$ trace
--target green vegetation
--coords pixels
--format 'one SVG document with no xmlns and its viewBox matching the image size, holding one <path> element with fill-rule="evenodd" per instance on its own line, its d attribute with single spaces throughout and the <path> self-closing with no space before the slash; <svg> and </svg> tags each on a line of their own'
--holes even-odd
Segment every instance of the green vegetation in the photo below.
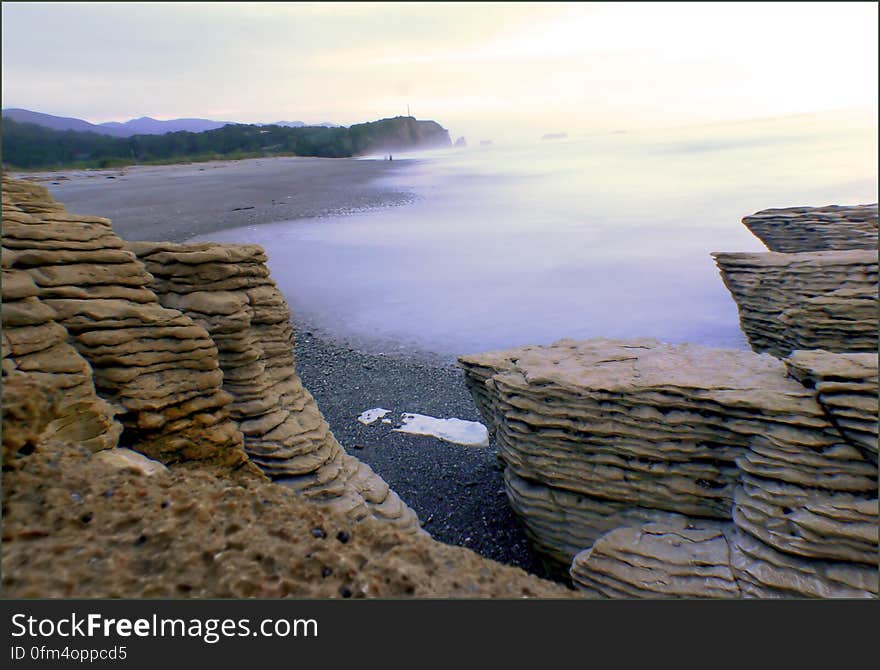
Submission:
<svg viewBox="0 0 880 670">
<path fill-rule="evenodd" d="M 262 126 L 237 124 L 199 133 L 183 131 L 157 135 L 136 135 L 125 139 L 89 132 L 59 131 L 28 123 L 18 123 L 9 118 L 2 120 L 2 159 L 4 167 L 21 169 L 102 168 L 138 164 L 172 163 L 289 155 L 319 157 L 347 157 L 450 145 L 449 133 L 434 121 L 418 121 L 411 117 L 398 117 L 351 126 L 347 128 Z"/>
</svg>

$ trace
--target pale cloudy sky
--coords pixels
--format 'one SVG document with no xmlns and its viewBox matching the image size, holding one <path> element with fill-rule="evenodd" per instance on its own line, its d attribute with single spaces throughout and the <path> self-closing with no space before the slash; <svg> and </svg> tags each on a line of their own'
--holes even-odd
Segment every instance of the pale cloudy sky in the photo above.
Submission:
<svg viewBox="0 0 880 670">
<path fill-rule="evenodd" d="M 852 108 L 877 116 L 878 4 L 872 3 L 40 3 L 2 3 L 2 106 L 19 107 L 98 122 L 145 115 L 161 118 L 192 116 L 247 122 L 294 120 L 348 124 L 407 113 L 407 103 L 416 117 L 437 119 L 455 135 L 531 135 L 554 131 L 585 132 L 703 123 Z"/>
</svg>

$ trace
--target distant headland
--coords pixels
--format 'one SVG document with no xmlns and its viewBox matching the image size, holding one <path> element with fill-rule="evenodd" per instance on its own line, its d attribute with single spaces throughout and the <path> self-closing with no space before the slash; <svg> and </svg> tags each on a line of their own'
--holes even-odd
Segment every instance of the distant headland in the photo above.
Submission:
<svg viewBox="0 0 880 670">
<path fill-rule="evenodd" d="M 435 121 L 401 116 L 344 127 L 294 125 L 295 121 L 266 125 L 232 123 L 208 130 L 177 130 L 160 134 L 137 134 L 125 137 L 117 137 L 90 129 L 58 129 L 39 124 L 38 120 L 21 122 L 4 110 L 2 141 L 3 167 L 24 169 L 81 168 L 119 167 L 134 164 L 153 164 L 248 158 L 270 156 L 349 157 L 452 146 L 449 132 Z M 72 122 L 79 120 L 50 117 Z"/>
</svg>

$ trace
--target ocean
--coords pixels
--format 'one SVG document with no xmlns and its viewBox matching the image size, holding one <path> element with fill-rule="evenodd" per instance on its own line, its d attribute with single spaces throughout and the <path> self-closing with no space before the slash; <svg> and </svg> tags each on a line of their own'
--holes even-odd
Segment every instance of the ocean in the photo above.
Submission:
<svg viewBox="0 0 880 670">
<path fill-rule="evenodd" d="M 256 243 L 267 248 L 271 272 L 298 319 L 336 337 L 372 351 L 413 350 L 451 359 L 457 355 L 572 338 L 611 337 L 653 337 L 666 342 L 692 342 L 721 347 L 747 348 L 735 306 L 709 254 L 714 251 L 766 251 L 763 245 L 740 223 L 743 216 L 771 207 L 877 202 L 877 126 L 799 118 L 654 131 L 605 133 L 515 144 L 497 144 L 393 156 L 406 164 L 385 184 L 412 193 L 412 204 L 370 210 L 339 217 L 269 224 L 211 233 L 211 240 Z"/>
</svg>

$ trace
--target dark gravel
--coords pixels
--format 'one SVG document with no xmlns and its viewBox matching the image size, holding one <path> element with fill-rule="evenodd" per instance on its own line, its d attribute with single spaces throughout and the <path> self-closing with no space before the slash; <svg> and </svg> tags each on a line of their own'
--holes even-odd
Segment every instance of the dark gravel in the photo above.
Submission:
<svg viewBox="0 0 880 670">
<path fill-rule="evenodd" d="M 296 366 L 305 386 L 311 391 L 334 434 L 348 452 L 370 465 L 418 514 L 425 529 L 438 541 L 469 548 L 484 556 L 543 577 L 549 577 L 538 558 L 534 555 L 520 522 L 507 502 L 494 443 L 487 448 L 454 445 L 429 436 L 410 435 L 392 431 L 400 422 L 401 412 L 413 412 L 441 418 L 455 418 L 484 422 L 464 383 L 463 373 L 452 364 L 396 352 L 393 356 L 360 351 L 320 335 L 304 323 L 297 323 Z M 377 407 L 391 410 L 392 425 L 377 421 L 368 427 L 356 421 L 362 411 Z"/>
</svg>

